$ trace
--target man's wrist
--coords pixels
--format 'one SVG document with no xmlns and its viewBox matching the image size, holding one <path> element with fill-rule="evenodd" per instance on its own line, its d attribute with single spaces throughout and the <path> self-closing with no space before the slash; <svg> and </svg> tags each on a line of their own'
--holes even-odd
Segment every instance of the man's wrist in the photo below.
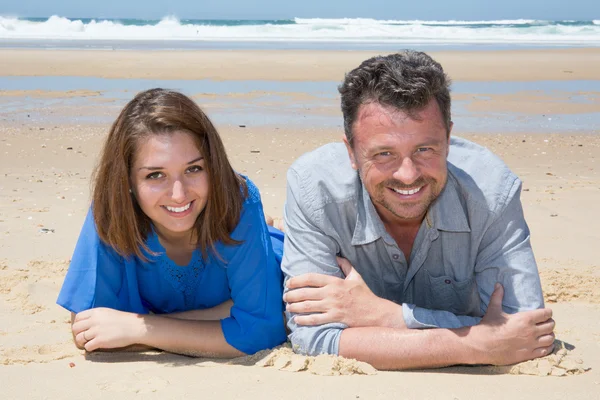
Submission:
<svg viewBox="0 0 600 400">
<path fill-rule="evenodd" d="M 379 298 L 380 301 L 376 305 L 378 312 L 376 312 L 377 318 L 374 325 L 375 326 L 399 329 L 406 329 L 406 325 L 404 319 L 403 312 L 401 304 L 397 304 L 391 301 L 384 299 Z"/>
<path fill-rule="evenodd" d="M 478 337 L 480 333 L 477 326 L 471 326 L 467 327 L 463 327 L 454 329 L 451 330 L 460 338 L 464 351 L 459 352 L 462 359 L 460 363 L 463 364 L 473 365 L 480 364 L 489 364 L 488 360 L 486 360 L 486 356 L 488 353 L 482 346 L 482 344 Z"/>
</svg>

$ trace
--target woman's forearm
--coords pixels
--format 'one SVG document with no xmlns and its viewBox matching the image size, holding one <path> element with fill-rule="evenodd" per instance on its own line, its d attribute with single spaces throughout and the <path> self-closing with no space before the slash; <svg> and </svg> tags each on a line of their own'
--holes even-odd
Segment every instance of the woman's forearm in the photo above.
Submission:
<svg viewBox="0 0 600 400">
<path fill-rule="evenodd" d="M 141 334 L 137 343 L 175 353 L 191 356 L 196 356 L 222 358 L 231 358 L 246 355 L 230 345 L 226 341 L 219 321 L 198 321 L 173 318 L 156 315 L 140 315 L 140 321 L 142 325 Z"/>
<path fill-rule="evenodd" d="M 161 314 L 161 316 L 172 318 L 187 320 L 206 321 L 217 321 L 226 318 L 230 317 L 230 310 L 233 305 L 233 301 L 230 299 L 212 308 L 206 309 L 193 310 L 175 313 L 167 314 Z"/>
</svg>

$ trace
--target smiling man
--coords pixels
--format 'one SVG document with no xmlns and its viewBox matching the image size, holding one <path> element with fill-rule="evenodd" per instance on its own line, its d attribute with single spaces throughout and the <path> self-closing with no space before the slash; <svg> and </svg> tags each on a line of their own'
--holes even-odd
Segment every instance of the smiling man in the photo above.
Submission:
<svg viewBox="0 0 600 400">
<path fill-rule="evenodd" d="M 521 182 L 502 161 L 486 149 L 460 138 L 451 138 L 450 83 L 441 66 L 425 53 L 411 51 L 368 59 L 346 76 L 340 90 L 345 129 L 344 143 L 331 143 L 301 157 L 288 171 L 288 190 L 284 213 L 286 233 L 282 266 L 285 277 L 288 324 L 294 350 L 303 354 L 329 353 L 366 361 L 381 369 L 427 368 L 459 364 L 510 364 L 550 354 L 554 345 L 552 310 L 544 308 L 541 285 L 520 200 Z"/>
</svg>

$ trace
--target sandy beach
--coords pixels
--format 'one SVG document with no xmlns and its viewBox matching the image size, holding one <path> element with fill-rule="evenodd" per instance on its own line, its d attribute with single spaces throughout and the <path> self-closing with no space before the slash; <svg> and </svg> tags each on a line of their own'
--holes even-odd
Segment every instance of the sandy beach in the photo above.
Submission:
<svg viewBox="0 0 600 400">
<path fill-rule="evenodd" d="M 329 356 L 312 360 L 291 357 L 287 348 L 231 361 L 197 359 L 157 352 L 84 354 L 72 345 L 68 312 L 54 304 L 89 203 L 90 175 L 108 127 L 122 105 L 134 95 L 133 89 L 111 90 L 88 86 L 58 90 L 0 87 L 0 384 L 5 399 L 125 398 L 234 398 L 425 399 L 600 399 L 600 262 L 598 256 L 600 209 L 600 125 L 595 125 L 600 111 L 600 92 L 588 83 L 600 81 L 600 48 L 494 51 L 464 51 L 431 53 L 445 68 L 457 87 L 472 82 L 482 85 L 468 93 L 469 86 L 452 96 L 462 122 L 455 124 L 453 133 L 495 150 L 523 180 L 522 198 L 548 306 L 554 310 L 557 337 L 567 348 L 553 358 L 509 368 L 453 367 L 429 371 L 391 372 L 373 370 L 366 365 Z M 138 80 L 209 80 L 233 89 L 223 92 L 194 90 L 193 96 L 215 119 L 235 168 L 248 176 L 260 187 L 266 213 L 279 217 L 285 200 L 285 176 L 287 168 L 300 154 L 341 138 L 339 98 L 285 85 L 293 83 L 340 82 L 344 73 L 377 52 L 359 51 L 128 51 L 0 50 L 0 82 L 9 78 L 72 77 Z M 236 83 L 255 80 L 272 82 L 274 86 L 263 90 L 238 91 Z M 486 91 L 484 83 L 507 84 L 508 92 Z M 561 90 L 531 90 L 530 86 L 550 87 L 559 81 Z"/>
</svg>

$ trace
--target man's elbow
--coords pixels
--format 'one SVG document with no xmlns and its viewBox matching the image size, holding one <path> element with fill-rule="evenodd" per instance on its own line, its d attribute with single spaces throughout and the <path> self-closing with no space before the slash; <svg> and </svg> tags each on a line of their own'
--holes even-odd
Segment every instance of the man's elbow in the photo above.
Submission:
<svg viewBox="0 0 600 400">
<path fill-rule="evenodd" d="M 339 340 L 343 329 L 337 328 L 328 328 L 320 330 L 316 332 L 306 332 L 304 328 L 296 328 L 289 336 L 292 346 L 292 348 L 295 353 L 307 356 L 317 356 L 323 354 L 327 354 L 338 355 L 339 347 Z"/>
</svg>

